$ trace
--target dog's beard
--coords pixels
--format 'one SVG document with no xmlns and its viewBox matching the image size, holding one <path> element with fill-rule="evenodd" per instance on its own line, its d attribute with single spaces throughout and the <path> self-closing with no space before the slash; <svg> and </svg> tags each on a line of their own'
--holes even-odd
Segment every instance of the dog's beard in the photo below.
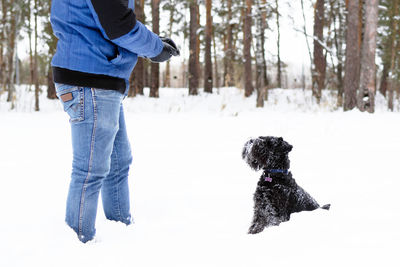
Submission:
<svg viewBox="0 0 400 267">
<path fill-rule="evenodd" d="M 253 151 L 254 145 L 254 139 L 252 139 L 245 143 L 245 144 L 242 151 L 242 157 L 245 162 L 253 169 L 257 171 L 260 169 L 260 166 L 256 159 L 253 156 L 252 149 Z"/>
</svg>

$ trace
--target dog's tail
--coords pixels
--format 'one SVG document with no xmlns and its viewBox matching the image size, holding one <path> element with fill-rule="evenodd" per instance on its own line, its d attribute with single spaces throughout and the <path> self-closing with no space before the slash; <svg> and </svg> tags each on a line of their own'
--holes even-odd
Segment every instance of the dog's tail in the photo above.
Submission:
<svg viewBox="0 0 400 267">
<path fill-rule="evenodd" d="M 331 209 L 330 208 L 331 204 L 325 204 L 327 205 L 324 205 L 320 208 L 327 210 Z"/>
</svg>

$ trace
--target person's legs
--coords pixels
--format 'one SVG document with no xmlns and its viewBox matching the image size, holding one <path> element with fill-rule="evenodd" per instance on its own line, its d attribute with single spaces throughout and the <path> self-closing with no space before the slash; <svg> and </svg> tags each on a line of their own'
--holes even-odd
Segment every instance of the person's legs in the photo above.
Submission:
<svg viewBox="0 0 400 267">
<path fill-rule="evenodd" d="M 119 124 L 120 108 L 123 95 L 115 91 L 94 89 L 62 85 L 57 87 L 57 94 L 64 105 L 64 109 L 70 116 L 73 152 L 73 165 L 70 185 L 67 202 L 66 219 L 67 224 L 78 234 L 78 238 L 83 242 L 87 242 L 93 238 L 95 234 L 95 222 L 97 210 L 98 196 L 102 185 L 103 179 L 110 173 L 111 159 L 115 138 L 119 130 Z"/>
<path fill-rule="evenodd" d="M 101 193 L 104 211 L 107 219 L 116 221 L 120 221 L 128 225 L 131 224 L 132 220 L 130 212 L 129 190 L 128 183 L 128 177 L 129 167 L 132 161 L 131 151 L 126 129 L 123 108 L 121 103 L 119 122 L 119 130 L 116 136 L 111 157 L 111 167 L 109 175 L 104 179 Z"/>
</svg>

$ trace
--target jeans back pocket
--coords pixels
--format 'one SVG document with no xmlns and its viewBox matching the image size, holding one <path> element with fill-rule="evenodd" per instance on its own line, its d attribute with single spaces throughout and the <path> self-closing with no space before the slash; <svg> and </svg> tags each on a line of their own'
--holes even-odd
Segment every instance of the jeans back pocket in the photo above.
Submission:
<svg viewBox="0 0 400 267">
<path fill-rule="evenodd" d="M 74 87 L 63 90 L 56 92 L 58 96 L 63 105 L 64 111 L 69 115 L 71 123 L 76 122 L 83 121 L 84 119 L 84 88 L 82 87 Z"/>
</svg>

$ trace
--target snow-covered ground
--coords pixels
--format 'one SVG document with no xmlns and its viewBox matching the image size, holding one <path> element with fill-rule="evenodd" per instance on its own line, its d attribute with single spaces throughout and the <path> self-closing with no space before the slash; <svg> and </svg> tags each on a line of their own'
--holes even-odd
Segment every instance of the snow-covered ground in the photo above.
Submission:
<svg viewBox="0 0 400 267">
<path fill-rule="evenodd" d="M 335 111 L 331 93 L 325 92 L 320 108 L 311 101 L 310 92 L 298 90 L 272 90 L 265 108 L 255 109 L 255 96 L 245 100 L 240 89 L 222 88 L 218 94 L 189 97 L 184 89 L 161 89 L 161 99 L 142 97 L 125 100 L 126 116 L 134 157 L 130 179 L 131 199 L 135 224 L 129 227 L 106 220 L 100 205 L 97 220 L 97 241 L 82 245 L 64 222 L 65 203 L 71 167 L 71 146 L 68 120 L 59 103 L 41 98 L 41 112 L 33 113 L 33 97 L 21 86 L 15 111 L 11 111 L 3 93 L 0 97 L 0 266 L 141 266 L 191 266 L 382 266 L 400 266 L 400 260 L 397 254 L 400 242 L 400 175 L 398 170 L 400 146 L 400 118 L 398 110 L 392 113 L 386 111 L 384 100 L 378 97 L 376 114 Z M 266 230 L 258 235 L 246 235 L 253 209 L 252 197 L 260 174 L 253 171 L 241 160 L 241 149 L 247 138 L 260 135 L 282 136 L 294 146 L 291 156 L 291 170 L 297 182 L 322 204 L 332 203 L 331 211 L 320 210 L 294 214 L 290 221 Z"/>
</svg>

